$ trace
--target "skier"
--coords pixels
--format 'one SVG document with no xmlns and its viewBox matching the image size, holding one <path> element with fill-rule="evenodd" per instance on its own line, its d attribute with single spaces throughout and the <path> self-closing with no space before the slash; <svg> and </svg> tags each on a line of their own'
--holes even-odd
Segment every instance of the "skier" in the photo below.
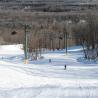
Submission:
<svg viewBox="0 0 98 98">
<path fill-rule="evenodd" d="M 65 63 L 64 69 L 66 70 L 66 66 L 67 67 Z"/>
<path fill-rule="evenodd" d="M 49 63 L 51 63 L 51 59 L 49 59 Z"/>
</svg>

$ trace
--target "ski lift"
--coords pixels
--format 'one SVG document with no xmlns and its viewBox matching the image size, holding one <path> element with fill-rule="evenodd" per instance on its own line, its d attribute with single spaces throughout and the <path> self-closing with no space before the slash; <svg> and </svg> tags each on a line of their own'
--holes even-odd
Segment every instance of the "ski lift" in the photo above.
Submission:
<svg viewBox="0 0 98 98">
<path fill-rule="evenodd" d="M 15 30 L 16 26 L 15 22 L 12 22 L 11 27 L 12 25 L 12 30 L 11 35 L 16 35 L 17 33 Z"/>
<path fill-rule="evenodd" d="M 12 35 L 16 35 L 18 33 L 16 31 L 12 31 L 11 34 Z"/>
<path fill-rule="evenodd" d="M 63 39 L 60 35 L 59 39 L 62 40 Z"/>
</svg>

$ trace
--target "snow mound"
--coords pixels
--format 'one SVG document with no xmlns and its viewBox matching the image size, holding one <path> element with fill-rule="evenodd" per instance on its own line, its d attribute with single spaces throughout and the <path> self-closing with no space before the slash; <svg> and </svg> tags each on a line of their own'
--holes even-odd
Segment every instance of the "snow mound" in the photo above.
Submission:
<svg viewBox="0 0 98 98">
<path fill-rule="evenodd" d="M 3 54 L 7 54 L 5 55 L 10 54 L 10 55 L 13 54 L 19 54 L 23 53 L 22 47 L 24 46 L 21 44 L 19 45 L 4 45 L 0 46 L 0 55 Z"/>
</svg>

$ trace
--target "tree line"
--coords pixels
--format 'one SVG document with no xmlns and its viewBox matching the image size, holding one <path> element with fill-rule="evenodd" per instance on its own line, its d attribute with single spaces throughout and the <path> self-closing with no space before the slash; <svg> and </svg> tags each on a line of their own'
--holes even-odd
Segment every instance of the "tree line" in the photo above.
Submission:
<svg viewBox="0 0 98 98">
<path fill-rule="evenodd" d="M 53 21 L 49 21 L 49 22 L 45 24 L 46 23 L 42 24 L 41 22 L 35 30 L 36 33 L 31 33 L 29 38 L 29 51 L 30 53 L 37 52 L 41 53 L 42 50 L 46 49 L 53 50 L 66 49 L 66 53 L 67 53 L 67 49 L 69 42 L 68 40 L 72 40 L 70 41 L 75 42 L 76 45 L 81 45 L 83 47 L 84 57 L 87 59 L 96 59 L 98 56 L 98 19 L 96 15 L 90 13 L 86 13 L 88 14 L 83 18 L 85 19 L 81 19 L 81 18 L 76 21 L 76 18 L 75 21 L 69 20 L 61 21 L 57 21 L 55 18 Z"/>
<path fill-rule="evenodd" d="M 87 59 L 96 59 L 98 56 L 98 28 L 98 21 L 97 14 L 89 12 L 86 14 L 77 14 L 67 15 L 65 18 L 65 15 L 59 15 L 58 13 L 58 16 L 52 13 L 52 15 L 48 14 L 42 15 L 37 15 L 36 18 L 34 18 L 29 25 L 30 27 L 28 33 L 28 50 L 31 55 L 33 53 L 35 56 L 37 53 L 41 54 L 41 52 L 48 49 L 51 50 L 55 50 L 66 49 L 66 54 L 67 52 L 67 46 L 72 45 L 80 45 L 83 47 L 84 57 Z M 22 23 L 18 23 L 18 20 L 16 25 L 15 23 L 16 21 L 11 24 L 11 26 L 8 22 L 6 25 L 6 29 L 3 29 L 2 34 L 0 35 L 4 34 L 4 38 L 7 42 L 18 43 L 24 43 L 24 26 Z M 0 30 L 3 28 L 1 24 L 0 29 Z M 5 27 L 5 24 L 1 23 L 4 25 Z M 11 35 L 8 34 L 10 33 Z M 35 21 L 33 20 L 35 19 Z"/>
</svg>

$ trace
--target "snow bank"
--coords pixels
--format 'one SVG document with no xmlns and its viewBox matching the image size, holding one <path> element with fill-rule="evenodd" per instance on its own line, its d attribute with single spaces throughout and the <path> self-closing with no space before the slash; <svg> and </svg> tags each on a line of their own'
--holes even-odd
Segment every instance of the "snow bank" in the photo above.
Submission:
<svg viewBox="0 0 98 98">
<path fill-rule="evenodd" d="M 11 54 L 9 55 L 13 54 L 16 55 L 14 54 L 19 54 L 23 53 L 22 47 L 24 46 L 21 44 L 19 45 L 1 45 L 0 48 L 0 55 L 4 54 L 8 55 L 6 54 Z"/>
</svg>

